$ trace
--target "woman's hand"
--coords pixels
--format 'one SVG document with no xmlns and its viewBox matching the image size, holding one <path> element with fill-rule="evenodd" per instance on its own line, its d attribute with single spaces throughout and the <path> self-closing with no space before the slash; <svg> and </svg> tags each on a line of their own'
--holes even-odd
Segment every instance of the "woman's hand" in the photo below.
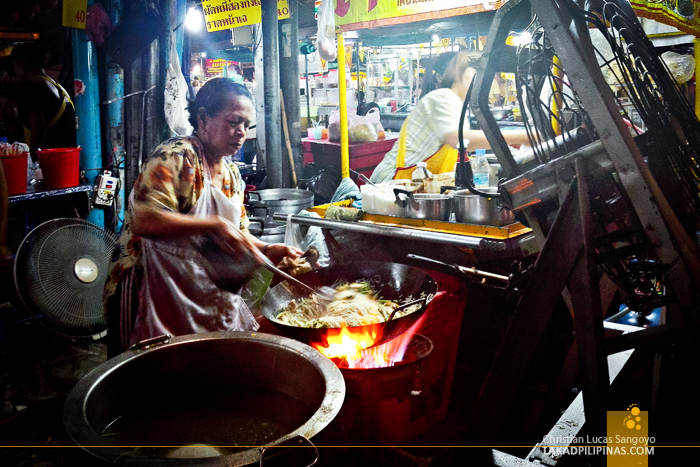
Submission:
<svg viewBox="0 0 700 467">
<path fill-rule="evenodd" d="M 253 253 L 257 253 L 257 248 L 253 243 L 249 237 L 230 221 L 218 216 L 213 233 L 215 233 L 219 238 L 222 241 L 232 248 L 236 252 L 241 253 L 248 251 Z"/>
<path fill-rule="evenodd" d="M 302 250 L 279 243 L 271 244 L 261 248 L 261 251 L 276 265 L 280 264 L 285 258 L 289 258 L 291 260 L 295 260 L 301 257 L 303 253 Z"/>
</svg>

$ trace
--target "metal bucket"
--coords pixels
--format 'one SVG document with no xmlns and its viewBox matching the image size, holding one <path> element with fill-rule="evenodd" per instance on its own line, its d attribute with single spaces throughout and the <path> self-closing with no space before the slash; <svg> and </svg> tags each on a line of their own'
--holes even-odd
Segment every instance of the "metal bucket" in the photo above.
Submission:
<svg viewBox="0 0 700 467">
<path fill-rule="evenodd" d="M 67 398 L 64 410 L 64 424 L 71 438 L 91 454 L 114 464 L 137 466 L 240 466 L 259 462 L 264 448 L 249 446 L 280 445 L 298 436 L 310 438 L 318 433 L 336 416 L 344 401 L 345 385 L 341 373 L 332 362 L 310 347 L 284 337 L 251 332 L 219 332 L 177 337 L 168 342 L 128 351 L 100 365 L 79 382 Z M 133 448 L 134 444 L 149 447 Z"/>
<path fill-rule="evenodd" d="M 456 221 L 460 223 L 495 226 L 498 227 L 511 224 L 516 221 L 513 212 L 502 206 L 499 198 L 487 198 L 476 195 L 467 190 L 459 190 L 453 193 L 453 201 Z M 478 190 L 488 193 L 498 193 L 498 187 L 490 187 L 488 188 L 481 188 Z"/>
</svg>

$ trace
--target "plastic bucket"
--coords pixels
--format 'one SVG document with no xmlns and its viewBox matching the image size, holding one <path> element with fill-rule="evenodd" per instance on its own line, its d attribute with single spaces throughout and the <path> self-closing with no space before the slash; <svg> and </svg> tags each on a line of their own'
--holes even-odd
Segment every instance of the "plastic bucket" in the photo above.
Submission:
<svg viewBox="0 0 700 467">
<path fill-rule="evenodd" d="M 8 195 L 12 195 L 26 193 L 27 189 L 27 163 L 28 153 L 8 155 L 1 155 L 6 180 L 8 185 Z"/>
<path fill-rule="evenodd" d="M 55 189 L 73 187 L 79 185 L 79 162 L 80 148 L 56 148 L 52 149 L 38 150 L 39 162 L 43 176 L 43 182 L 46 189 Z"/>
</svg>

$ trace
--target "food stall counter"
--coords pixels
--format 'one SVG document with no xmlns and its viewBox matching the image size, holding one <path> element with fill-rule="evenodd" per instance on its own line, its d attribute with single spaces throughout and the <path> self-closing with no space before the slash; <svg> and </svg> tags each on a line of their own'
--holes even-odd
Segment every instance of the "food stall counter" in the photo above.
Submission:
<svg viewBox="0 0 700 467">
<path fill-rule="evenodd" d="M 349 143 L 349 147 L 350 169 L 358 172 L 368 177 L 371 175 L 374 169 L 383 159 L 386 154 L 393 146 L 398 137 L 398 133 L 393 134 L 387 134 L 385 138 L 372 142 Z M 304 151 L 304 164 L 313 163 L 320 167 L 322 166 L 336 168 L 339 172 L 341 168 L 340 142 L 334 142 L 327 139 L 319 140 L 303 138 L 302 143 Z"/>
<path fill-rule="evenodd" d="M 357 222 L 298 216 L 291 216 L 291 222 L 303 225 L 319 227 L 325 229 L 350 231 L 370 235 L 376 235 L 452 246 L 472 251 L 491 252 L 497 254 L 536 251 L 537 247 L 531 230 L 519 223 L 503 227 L 475 226 L 453 223 L 434 221 L 419 221 L 395 217 L 364 214 Z M 275 214 L 274 219 L 280 221 L 287 221 L 287 215 Z"/>
</svg>

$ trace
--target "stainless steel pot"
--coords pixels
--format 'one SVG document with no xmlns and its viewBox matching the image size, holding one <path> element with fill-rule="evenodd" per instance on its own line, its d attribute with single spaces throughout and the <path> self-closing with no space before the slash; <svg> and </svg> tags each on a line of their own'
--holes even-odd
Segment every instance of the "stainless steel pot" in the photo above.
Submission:
<svg viewBox="0 0 700 467">
<path fill-rule="evenodd" d="M 313 207 L 314 203 L 314 195 L 312 191 L 297 189 L 267 189 L 258 191 L 250 191 L 248 194 L 251 211 L 250 215 L 257 218 L 271 216 L 276 213 L 287 214 L 297 214 L 301 211 Z"/>
<path fill-rule="evenodd" d="M 250 218 L 250 225 L 249 229 L 251 234 L 259 238 L 266 243 L 283 243 L 285 238 L 286 224 L 275 221 L 272 217 L 267 217 L 263 218 Z"/>
<path fill-rule="evenodd" d="M 498 227 L 511 224 L 516 220 L 513 212 L 502 206 L 499 198 L 487 198 L 474 194 L 467 189 L 464 190 L 459 190 L 453 193 L 455 215 L 457 222 L 469 224 L 497 226 Z M 497 194 L 498 187 L 479 188 L 482 192 Z"/>
<path fill-rule="evenodd" d="M 409 191 L 396 188 L 394 191 L 397 203 L 402 212 L 402 217 L 406 217 L 418 219 L 449 221 L 452 210 L 452 196 L 445 194 L 414 193 Z"/>
<path fill-rule="evenodd" d="M 333 363 L 311 347 L 285 337 L 249 332 L 221 332 L 176 337 L 167 342 L 130 350 L 100 365 L 79 382 L 69 395 L 64 408 L 64 424 L 71 438 L 91 454 L 114 464 L 137 466 L 240 466 L 259 462 L 263 448 L 248 446 L 279 445 L 300 435 L 308 439 L 320 432 L 339 412 L 345 396 L 345 385 L 341 373 Z M 179 448 L 131 448 L 135 444 L 142 446 L 187 446 Z M 236 446 L 244 447 L 221 449 L 213 446 Z M 245 439 L 254 435 L 256 440 Z"/>
</svg>

